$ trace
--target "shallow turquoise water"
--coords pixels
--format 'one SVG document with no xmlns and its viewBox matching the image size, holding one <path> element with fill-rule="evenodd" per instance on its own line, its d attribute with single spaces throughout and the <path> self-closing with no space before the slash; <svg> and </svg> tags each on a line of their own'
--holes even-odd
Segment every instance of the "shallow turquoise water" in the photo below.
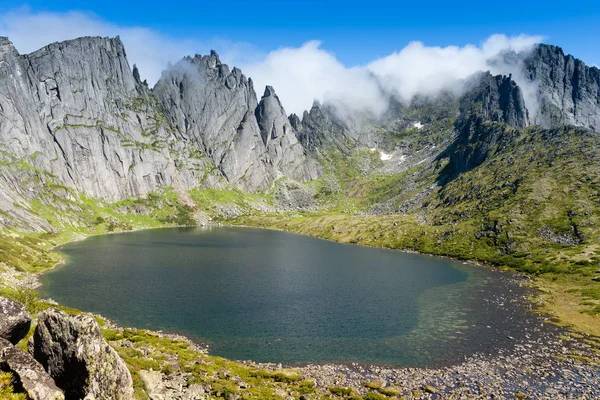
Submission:
<svg viewBox="0 0 600 400">
<path fill-rule="evenodd" d="M 64 246 L 60 251 L 68 257 L 67 264 L 44 275 L 41 293 L 66 305 L 101 314 L 123 325 L 180 332 L 209 344 L 212 353 L 234 359 L 250 359 L 260 362 L 302 363 L 311 362 L 356 362 L 416 366 L 439 364 L 455 360 L 472 351 L 498 344 L 488 324 L 497 324 L 495 312 L 528 317 L 503 306 L 494 308 L 493 302 L 483 299 L 499 290 L 493 271 L 465 266 L 449 260 L 388 250 L 341 244 L 282 232 L 244 228 L 173 228 L 94 237 Z M 507 334 L 504 328 L 496 335 L 499 340 Z"/>
</svg>

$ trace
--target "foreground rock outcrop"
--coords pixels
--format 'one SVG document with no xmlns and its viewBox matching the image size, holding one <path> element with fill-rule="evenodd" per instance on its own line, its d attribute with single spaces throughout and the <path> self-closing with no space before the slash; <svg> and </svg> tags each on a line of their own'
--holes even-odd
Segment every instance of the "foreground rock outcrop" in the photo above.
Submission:
<svg viewBox="0 0 600 400">
<path fill-rule="evenodd" d="M 46 372 L 40 363 L 37 362 L 33 357 L 14 346 L 6 340 L 0 338 L 0 371 L 12 372 L 18 380 L 18 384 L 31 400 L 64 400 L 65 396 L 52 379 Z"/>
<path fill-rule="evenodd" d="M 31 317 L 22 305 L 4 297 L 0 297 L 0 338 L 7 340 L 13 344 L 17 344 L 22 339 L 26 336 L 30 328 L 31 322 Z"/>
<path fill-rule="evenodd" d="M 65 313 L 57 309 L 48 309 L 40 313 L 38 317 L 38 324 L 34 333 L 32 351 L 34 358 L 39 361 L 54 380 L 58 386 L 64 390 L 66 399 L 80 399 L 84 398 L 124 400 L 133 398 L 133 385 L 131 376 L 124 362 L 102 337 L 100 329 L 97 323 L 91 316 L 69 316 Z"/>
</svg>

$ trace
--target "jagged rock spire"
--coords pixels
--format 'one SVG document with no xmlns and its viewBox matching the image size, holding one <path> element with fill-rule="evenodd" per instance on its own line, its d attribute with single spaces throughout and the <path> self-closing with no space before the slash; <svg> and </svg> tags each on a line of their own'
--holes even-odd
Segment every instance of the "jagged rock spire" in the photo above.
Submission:
<svg viewBox="0 0 600 400">
<path fill-rule="evenodd" d="M 136 64 L 134 64 L 133 67 L 133 76 L 137 84 L 141 83 L 141 80 L 139 71 Z"/>
<path fill-rule="evenodd" d="M 262 140 L 266 146 L 270 140 L 275 139 L 288 133 L 292 132 L 292 128 L 281 103 L 272 86 L 266 86 L 264 93 L 258 106 L 255 113 L 260 128 Z"/>
</svg>

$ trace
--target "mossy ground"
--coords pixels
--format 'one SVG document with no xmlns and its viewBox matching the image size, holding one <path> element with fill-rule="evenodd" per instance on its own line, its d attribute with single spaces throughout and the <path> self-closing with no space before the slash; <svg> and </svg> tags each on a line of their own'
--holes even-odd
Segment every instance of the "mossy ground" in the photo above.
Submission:
<svg viewBox="0 0 600 400">
<path fill-rule="evenodd" d="M 133 372 L 136 389 L 139 397 L 143 398 L 145 389 L 141 378 L 139 374 L 140 370 L 148 370 L 161 371 L 168 375 L 177 372 L 184 374 L 189 385 L 198 384 L 206 387 L 210 386 L 210 392 L 213 396 L 227 398 L 230 394 L 237 393 L 243 398 L 278 398 L 276 390 L 292 391 L 299 390 L 304 393 L 315 391 L 314 382 L 310 381 L 304 381 L 301 375 L 292 370 L 268 371 L 234 362 L 219 357 L 211 356 L 190 347 L 190 342 L 160 336 L 154 333 L 133 329 L 118 330 L 104 329 L 102 334 L 114 346 Z M 124 341 L 129 341 L 134 347 L 123 347 L 119 345 Z"/>
</svg>

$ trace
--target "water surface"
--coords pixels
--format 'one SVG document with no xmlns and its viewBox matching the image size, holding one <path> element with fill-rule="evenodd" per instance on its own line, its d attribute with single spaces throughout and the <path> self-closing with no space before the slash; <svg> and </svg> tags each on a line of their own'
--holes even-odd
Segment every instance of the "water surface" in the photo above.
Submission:
<svg viewBox="0 0 600 400">
<path fill-rule="evenodd" d="M 388 250 L 341 244 L 282 232 L 244 228 L 172 228 L 93 237 L 66 245 L 60 250 L 67 258 L 67 264 L 44 275 L 41 293 L 65 305 L 101 314 L 125 326 L 181 332 L 209 344 L 211 353 L 234 359 L 250 359 L 260 362 L 306 363 L 311 362 L 355 362 L 416 366 L 435 365 L 460 360 L 465 354 L 501 346 L 508 336 L 518 336 L 523 324 L 531 323 L 532 317 L 513 305 L 496 300 L 509 284 L 501 273 L 465 265 L 449 260 Z M 503 318 L 511 320 L 511 327 L 501 323 Z"/>
</svg>

